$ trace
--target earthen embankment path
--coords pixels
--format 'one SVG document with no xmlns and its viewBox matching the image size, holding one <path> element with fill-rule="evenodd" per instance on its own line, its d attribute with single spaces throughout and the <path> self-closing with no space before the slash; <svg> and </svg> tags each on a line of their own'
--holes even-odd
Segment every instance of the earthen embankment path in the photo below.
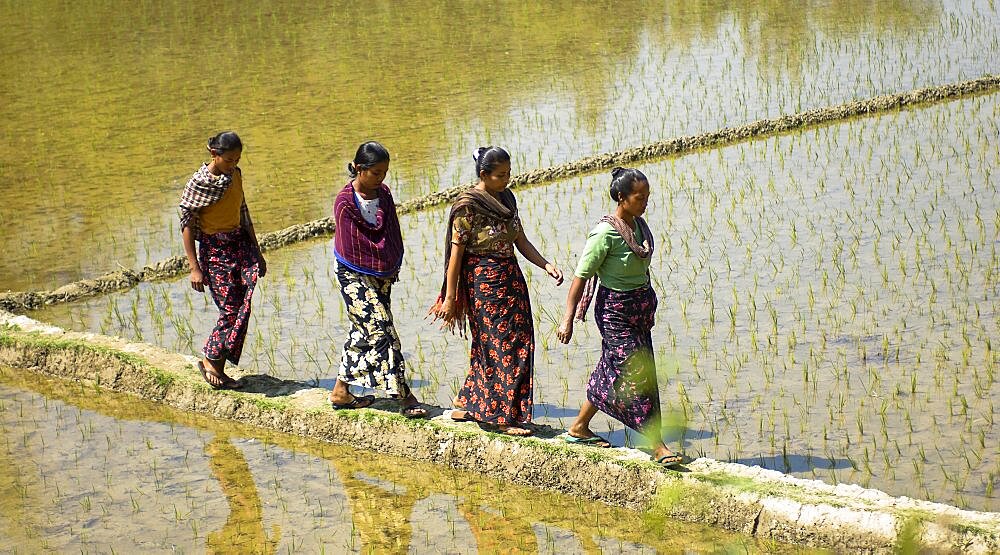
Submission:
<svg viewBox="0 0 1000 555">
<path fill-rule="evenodd" d="M 562 431 L 542 427 L 537 438 L 515 438 L 486 432 L 469 423 L 453 423 L 435 406 L 430 420 L 408 420 L 398 415 L 393 401 L 381 401 L 371 409 L 334 412 L 327 403 L 327 391 L 303 382 L 281 380 L 265 375 L 244 375 L 237 369 L 231 373 L 247 384 L 242 391 L 214 391 L 204 383 L 192 365 L 194 359 L 153 346 L 95 334 L 71 332 L 0 310 L 0 365 L 86 383 L 188 410 L 284 432 L 476 472 L 510 482 L 580 496 L 631 509 L 657 511 L 676 518 L 710 524 L 758 537 L 854 552 L 891 552 L 903 541 L 914 541 L 930 551 L 965 553 L 1000 553 L 1000 514 L 968 511 L 945 505 L 899 497 L 853 485 L 833 485 L 786 476 L 775 471 L 706 459 L 693 460 L 680 472 L 661 470 L 640 451 L 624 448 L 601 450 L 566 445 L 554 437 Z"/>
</svg>

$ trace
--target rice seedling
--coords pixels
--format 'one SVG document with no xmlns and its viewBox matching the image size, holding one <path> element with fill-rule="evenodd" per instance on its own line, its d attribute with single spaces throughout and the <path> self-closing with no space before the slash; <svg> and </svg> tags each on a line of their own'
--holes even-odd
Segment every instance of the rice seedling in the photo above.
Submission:
<svg viewBox="0 0 1000 555">
<path fill-rule="evenodd" d="M 684 361 L 660 383 L 664 406 L 678 406 L 693 427 L 711 430 L 711 438 L 690 439 L 692 449 L 719 458 L 774 457 L 780 467 L 799 449 L 824 453 L 825 463 L 800 472 L 826 480 L 859 479 L 893 493 L 928 496 L 977 508 L 995 508 L 992 480 L 977 480 L 1000 463 L 985 446 L 1000 442 L 992 423 L 996 360 L 990 337 L 996 335 L 1000 210 L 995 190 L 997 98 L 993 95 L 795 133 L 641 166 L 655 187 L 648 217 L 659 240 L 652 275 L 661 302 L 653 342 Z M 351 115 L 397 139 L 401 164 L 393 166 L 392 185 L 400 198 L 468 180 L 467 145 L 495 141 L 511 147 L 518 172 L 635 144 L 839 102 L 858 95 L 922 86 L 988 71 L 997 51 L 995 8 L 950 2 L 947 15 L 932 9 L 887 16 L 897 33 L 851 32 L 871 25 L 859 15 L 813 16 L 801 26 L 827 38 L 797 42 L 790 57 L 760 57 L 739 22 L 756 16 L 738 7 L 725 7 L 731 17 L 696 23 L 704 39 L 694 40 L 670 23 L 666 31 L 640 23 L 637 48 L 610 54 L 610 66 L 592 69 L 568 62 L 570 78 L 555 80 L 528 61 L 516 79 L 528 93 L 493 114 L 454 118 L 425 104 L 417 105 L 427 129 L 400 129 L 370 113 Z M 243 369 L 316 382 L 334 379 L 347 322 L 335 277 L 329 239 L 268 254 L 272 270 L 257 292 Z M 445 208 L 404 216 L 407 258 L 393 301 L 410 375 L 429 382 L 419 392 L 425 401 L 447 405 L 468 368 L 468 344 L 429 327 L 422 319 L 437 293 Z M 39 313 L 40 317 L 63 325 L 152 342 L 184 353 L 197 353 L 215 315 L 211 300 L 188 289 L 182 278 Z M 246 172 L 255 177 L 249 200 L 262 230 L 326 214 L 331 186 L 326 164 L 311 164 L 315 152 L 288 148 L 316 135 L 338 150 L 348 139 L 307 122 L 264 138 L 258 123 L 248 123 L 256 136 Z M 536 396 L 572 412 L 579 404 L 600 346 L 593 323 L 579 325 L 571 347 L 550 342 L 566 294 L 522 261 L 531 292 L 536 328 Z M 569 274 L 589 228 L 608 207 L 605 175 L 579 177 L 518 193 L 522 216 L 531 238 Z M 88 259 L 141 263 L 179 252 L 174 216 L 137 202 L 83 232 Z M 93 268 L 74 255 L 54 260 L 51 250 L 31 240 L 28 247 L 5 242 L 5 254 L 43 283 L 53 272 L 84 274 Z M 289 78 L 277 71 L 273 84 L 250 71 L 253 93 L 286 107 Z M 288 20 L 286 36 L 262 43 L 277 50 L 323 37 L 321 30 Z M 157 183 L 190 170 L 191 162 L 159 160 L 140 171 L 155 173 Z M 118 166 L 112 192 L 155 180 Z M 288 195 L 279 166 L 300 168 L 302 194 Z M 731 53 L 706 66 L 678 61 L 714 47 Z M 152 197 L 157 206 L 172 207 L 180 177 Z M 178 108 L 184 133 L 201 128 L 194 108 Z M 24 168 L 29 183 L 64 182 L 38 168 Z M 256 27 L 288 17 L 281 8 L 249 18 Z M 265 69 L 272 54 L 254 43 L 248 56 Z M 155 468 L 149 496 L 163 495 L 163 468 Z M 944 446 L 940 460 L 924 456 L 924 444 Z M 11 220 L 19 197 L 0 210 L 0 222 Z M 80 441 L 93 441 L 94 430 L 75 422 Z M 38 39 L 57 56 L 71 47 Z M 28 285 L 13 272 L 0 272 L 16 288 Z M 25 229 L 39 229 L 41 218 L 26 213 Z M 593 22 L 566 30 L 589 37 Z M 173 138 L 169 148 L 182 153 L 186 139 Z M 128 445 L 127 454 L 144 457 L 142 446 Z M 32 444 L 32 437 L 14 435 L 14 443 Z M 191 516 L 191 533 L 205 534 Z M 761 411 L 747 419 L 742 406 Z M 108 148 L 93 138 L 94 153 Z M 249 33 L 238 21 L 234 34 Z M 764 52 L 776 39 L 765 35 Z"/>
</svg>

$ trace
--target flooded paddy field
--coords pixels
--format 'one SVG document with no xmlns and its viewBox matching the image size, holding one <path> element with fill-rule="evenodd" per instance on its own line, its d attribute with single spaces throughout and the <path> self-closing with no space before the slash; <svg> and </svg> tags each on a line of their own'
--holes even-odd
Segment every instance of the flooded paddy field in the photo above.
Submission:
<svg viewBox="0 0 1000 555">
<path fill-rule="evenodd" d="M 110 393 L 0 367 L 0 550 L 19 553 L 46 551 L 323 553 L 369 552 L 510 553 L 797 553 L 809 550 L 752 539 L 698 525 L 676 522 L 557 494 L 542 492 L 439 467 L 294 437 L 177 411 L 129 396 Z"/>
<path fill-rule="evenodd" d="M 865 118 L 644 165 L 653 190 L 648 217 L 659 244 L 651 268 L 660 303 L 653 335 L 661 378 L 661 397 L 673 423 L 672 439 L 690 454 L 759 465 L 830 482 L 853 482 L 890 493 L 994 511 L 1000 468 L 1000 432 L 994 424 L 997 355 L 992 345 L 1000 330 L 998 311 L 1000 204 L 997 191 L 999 95 L 988 95 L 871 118 Z M 332 242 L 326 239 L 269 254 L 270 274 L 258 285 L 243 366 L 250 371 L 332 385 L 348 323 L 335 281 Z M 441 284 L 444 208 L 404 215 L 401 219 L 407 255 L 392 307 L 418 397 L 446 407 L 468 369 L 467 342 L 439 331 L 423 319 Z M 33 317 L 72 329 L 96 331 L 151 342 L 179 352 L 196 353 L 216 316 L 209 297 L 191 291 L 184 279 L 36 312 Z M 567 292 L 521 261 L 532 293 L 537 335 L 535 419 L 558 426 L 568 425 L 583 398 L 586 380 L 599 355 L 600 339 L 594 324 L 579 325 L 571 346 L 558 345 L 554 334 Z M 522 219 L 540 251 L 571 272 L 588 230 L 609 207 L 606 175 L 594 175 L 518 191 Z M 631 440 L 616 422 L 598 419 L 596 429 L 619 443 Z"/>
<path fill-rule="evenodd" d="M 1000 16 L 993 1 L 884 0 L 651 2 L 503 4 L 490 11 L 473 4 L 412 1 L 381 5 L 307 2 L 284 6 L 256 2 L 209 11 L 185 2 L 157 2 L 122 8 L 111 2 L 0 2 L 0 101 L 5 109 L 0 131 L 0 225 L 15 232 L 0 234 L 0 291 L 48 288 L 122 267 L 135 268 L 182 252 L 174 211 L 182 185 L 203 159 L 205 139 L 223 128 L 236 128 L 248 145 L 243 157 L 249 201 L 260 233 L 328 215 L 333 195 L 344 181 L 343 166 L 361 141 L 376 137 L 393 152 L 393 188 L 400 200 L 470 180 L 470 149 L 486 142 L 506 145 L 522 171 L 650 142 L 876 95 L 974 78 L 998 71 Z M 218 32 L 190 32 L 215 26 L 224 21 Z"/>
</svg>

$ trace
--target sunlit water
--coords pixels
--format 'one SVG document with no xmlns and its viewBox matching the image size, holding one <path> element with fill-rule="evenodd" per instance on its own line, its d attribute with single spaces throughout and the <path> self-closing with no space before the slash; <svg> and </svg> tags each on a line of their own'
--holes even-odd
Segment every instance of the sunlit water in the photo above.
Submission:
<svg viewBox="0 0 1000 555">
<path fill-rule="evenodd" d="M 686 419 L 687 427 L 668 438 L 691 454 L 760 465 L 831 482 L 854 482 L 903 495 L 993 511 L 1000 466 L 1000 429 L 995 426 L 998 307 L 1000 205 L 997 188 L 999 95 L 989 95 L 872 118 L 866 118 L 644 165 L 653 187 L 648 219 L 658 239 L 651 272 L 660 303 L 653 335 L 661 372 L 661 399 L 669 413 Z M 270 254 L 270 274 L 260 282 L 242 366 L 247 370 L 332 385 L 348 325 L 335 279 L 332 240 L 322 240 Z M 447 407 L 468 369 L 468 342 L 443 333 L 423 318 L 441 286 L 444 208 L 401 217 L 407 253 L 393 305 L 410 376 L 421 399 Z M 35 317 L 65 326 L 142 339 L 185 353 L 197 353 L 217 314 L 208 295 L 193 292 L 183 279 L 40 312 Z M 556 288 L 546 275 L 521 260 L 529 282 L 536 325 L 535 419 L 557 426 L 567 426 L 583 400 L 586 380 L 599 356 L 600 338 L 592 322 L 579 326 L 571 347 L 560 346 L 554 337 L 568 287 Z M 609 207 L 606 175 L 594 175 L 517 192 L 523 222 L 539 250 L 571 273 L 588 230 Z M 628 440 L 620 425 L 599 416 L 595 428 L 620 444 Z"/>
<path fill-rule="evenodd" d="M 173 410 L 124 395 L 115 395 L 0 368 L 0 550 L 17 553 L 66 552 L 389 553 L 632 553 L 791 552 L 787 546 L 766 544 L 703 526 L 670 521 L 560 495 L 542 492 L 420 463 L 350 449 L 218 421 Z"/>
<path fill-rule="evenodd" d="M 509 147 L 520 172 L 602 152 L 871 96 L 973 78 L 997 71 L 999 18 L 995 2 L 984 0 L 808 0 L 503 3 L 490 9 L 478 4 L 413 1 L 376 4 L 349 2 L 245 3 L 206 7 L 186 1 L 121 4 L 117 2 L 0 1 L 0 220 L 0 290 L 48 288 L 122 267 L 134 268 L 182 252 L 174 211 L 184 182 L 205 158 L 204 143 L 216 131 L 233 128 L 247 144 L 243 159 L 248 199 L 261 232 L 328 215 L 333 195 L 345 181 L 344 166 L 360 142 L 374 137 L 387 145 L 393 156 L 391 182 L 401 199 L 470 180 L 470 149 L 489 142 Z"/>
</svg>

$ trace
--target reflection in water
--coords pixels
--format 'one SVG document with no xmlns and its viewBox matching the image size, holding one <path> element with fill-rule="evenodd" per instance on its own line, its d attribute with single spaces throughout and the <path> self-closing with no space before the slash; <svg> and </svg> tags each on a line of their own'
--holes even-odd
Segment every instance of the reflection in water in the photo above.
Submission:
<svg viewBox="0 0 1000 555">
<path fill-rule="evenodd" d="M 663 299 L 656 317 L 656 357 L 671 374 L 660 382 L 664 409 L 684 409 L 694 431 L 673 436 L 692 454 L 764 464 L 807 478 L 857 483 L 892 493 L 994 511 L 997 468 L 1000 428 L 979 425 L 993 414 L 996 394 L 992 371 L 1000 360 L 989 339 L 996 336 L 1000 306 L 994 250 L 998 227 L 996 116 L 1000 111 L 1000 93 L 793 133 L 643 166 L 655 189 L 647 216 L 663 224 L 651 277 Z M 348 322 L 338 306 L 331 240 L 278 251 L 269 260 L 275 280 L 263 283 L 242 370 L 301 380 L 331 380 Z M 440 263 L 443 207 L 402 217 L 407 256 L 392 309 L 411 377 L 419 381 L 417 396 L 436 405 L 447 406 L 468 370 L 468 345 L 427 325 L 424 315 L 441 282 L 433 269 Z M 143 285 L 131 291 L 48 309 L 36 317 L 68 328 L 146 340 L 173 351 L 191 352 L 199 347 L 187 327 L 211 327 L 209 301 L 179 281 Z M 565 290 L 553 286 L 526 272 L 534 309 L 537 337 L 535 395 L 537 420 L 564 429 L 584 399 L 586 381 L 600 355 L 600 337 L 593 325 L 583 326 L 572 348 L 556 344 L 554 311 L 565 303 Z M 564 268 L 573 266 L 573 250 L 608 207 L 607 175 L 596 174 L 517 192 L 522 221 Z M 958 467 L 928 455 L 928 445 L 970 460 Z M 597 417 L 595 432 L 619 425 Z"/>
<path fill-rule="evenodd" d="M 212 474 L 218 481 L 229 503 L 229 514 L 224 529 L 207 534 L 207 548 L 210 553 L 248 552 L 275 554 L 282 535 L 277 525 L 273 526 L 270 536 L 264 531 L 262 504 L 250 469 L 241 451 L 232 444 L 228 435 L 216 434 L 214 438 L 205 448 Z"/>
<path fill-rule="evenodd" d="M 935 0 L 757 0 L 750 2 L 739 0 L 670 0 L 668 4 L 667 33 L 655 37 L 686 45 L 712 40 L 719 35 L 732 32 L 738 40 L 738 47 L 755 66 L 756 72 L 773 82 L 787 79 L 793 90 L 805 86 L 804 80 L 820 62 L 818 58 L 825 43 L 836 43 L 859 36 L 884 41 L 903 42 L 917 38 L 938 25 L 942 4 Z M 869 44 L 867 48 L 873 58 L 887 55 Z M 901 92 L 888 84 L 886 91 Z M 720 52 L 724 57 L 732 56 L 731 52 Z M 865 63 L 876 61 L 866 58 Z"/>
<path fill-rule="evenodd" d="M 42 512 L 38 502 L 42 497 L 39 485 L 32 477 L 32 471 L 11 454 L 10 443 L 11 439 L 8 435 L 5 427 L 0 427 L 0 434 L 7 444 L 7 449 L 0 449 L 0 504 L 3 513 L 0 522 L 0 537 L 28 552 L 39 552 L 47 548 L 39 533 L 41 526 L 39 516 Z M 0 405 L 0 410 L 7 410 L 6 406 Z M 0 549 L 5 546 L 0 542 Z"/>
<path fill-rule="evenodd" d="M 529 521 L 523 518 L 509 519 L 507 513 L 501 513 L 489 506 L 479 505 L 467 501 L 459 504 L 459 509 L 473 531 L 478 546 L 481 551 L 490 553 L 508 549 L 515 553 L 533 553 L 537 552 L 536 540 Z M 516 510 L 516 505 L 510 510 Z"/>
<path fill-rule="evenodd" d="M 398 488 L 396 494 L 390 493 L 378 485 L 360 480 L 354 476 L 348 462 L 335 457 L 330 462 L 337 470 L 348 493 L 354 524 L 358 531 L 361 544 L 377 551 L 386 551 L 397 552 L 404 551 L 410 543 L 411 533 L 409 518 L 416 500 L 414 496 L 406 493 L 406 488 Z"/>
<path fill-rule="evenodd" d="M 995 8 L 952 1 L 791 0 L 579 3 L 566 0 L 542 3 L 506 3 L 492 11 L 475 4 L 421 0 L 372 5 L 347 2 L 221 5 L 212 13 L 227 24 L 220 33 L 190 33 L 205 24 L 202 8 L 184 1 L 145 3 L 124 10 L 107 2 L 11 2 L 0 13 L 0 101 L 5 106 L 0 142 L 0 226 L 18 231 L 0 236 L 0 290 L 50 287 L 124 266 L 132 268 L 182 252 L 173 211 L 183 182 L 202 160 L 204 139 L 220 129 L 236 128 L 247 142 L 243 164 L 259 232 L 326 216 L 354 145 L 373 136 L 388 146 L 394 157 L 392 185 L 402 198 L 471 180 L 469 148 L 481 143 L 502 143 L 514 153 L 517 172 L 624 147 L 881 93 L 977 77 L 989 71 L 997 49 Z M 200 78 L 210 60 L 227 60 L 212 78 Z"/>
<path fill-rule="evenodd" d="M 560 552 L 559 545 L 578 545 L 590 553 L 611 545 L 610 551 L 710 551 L 722 544 L 758 552 L 758 546 L 750 540 L 702 526 L 662 521 L 644 523 L 637 514 L 574 498 L 494 482 L 485 478 L 423 464 L 311 441 L 177 411 L 123 395 L 117 395 L 0 368 L 0 423 L 2 472 L 46 476 L 35 488 L 22 489 L 23 479 L 11 480 L 1 473 L 0 488 L 21 493 L 0 499 L 0 528 L 7 530 L 17 525 L 57 550 L 162 549 L 198 549 L 206 544 L 210 552 L 344 551 L 385 552 Z M 62 459 L 71 464 L 54 466 L 44 458 L 55 426 L 65 434 L 82 434 L 80 441 L 62 441 L 72 447 Z M 113 473 L 113 468 L 124 465 L 151 466 L 151 475 L 131 475 L 129 484 L 117 483 L 127 476 Z M 105 445 L 127 444 L 129 462 L 102 453 Z M 21 534 L 0 537 L 0 550 L 23 545 Z M 107 478 L 74 483 L 73 475 L 89 476 L 94 468 L 108 473 Z M 207 459 L 202 464 L 188 444 L 201 437 Z M 220 491 L 201 479 L 209 471 L 227 503 L 214 503 Z M 116 515 L 114 496 L 130 507 L 130 514 Z M 127 486 L 131 494 L 109 493 Z M 156 520 L 167 515 L 165 526 Z M 41 515 L 32 521 L 26 513 Z"/>
</svg>

